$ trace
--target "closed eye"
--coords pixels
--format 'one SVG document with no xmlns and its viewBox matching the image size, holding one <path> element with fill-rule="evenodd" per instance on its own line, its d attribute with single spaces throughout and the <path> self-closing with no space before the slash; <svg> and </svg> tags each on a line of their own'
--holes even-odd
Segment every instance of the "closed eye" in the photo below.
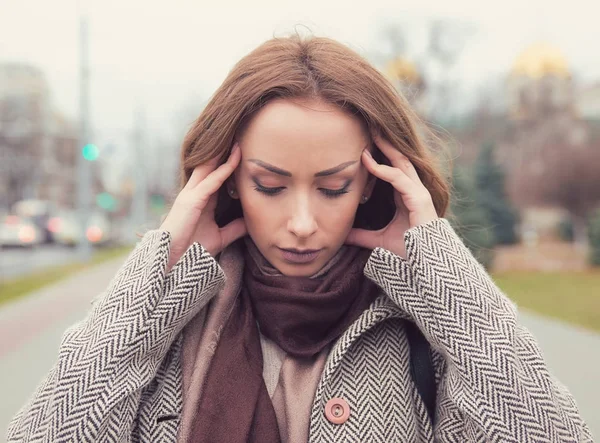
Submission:
<svg viewBox="0 0 600 443">
<path fill-rule="evenodd" d="M 328 198 L 336 198 L 344 194 L 348 193 L 348 189 L 351 182 L 352 181 L 348 181 L 342 188 L 338 189 L 318 188 L 323 195 Z M 255 182 L 256 186 L 253 188 L 257 191 L 269 196 L 274 196 L 282 192 L 286 187 L 267 187 L 261 186 L 256 180 Z"/>
<path fill-rule="evenodd" d="M 334 198 L 340 196 L 340 195 L 348 193 L 348 187 L 346 186 L 342 188 L 337 190 L 332 190 L 324 188 L 319 188 L 319 189 L 326 197 L 330 198 Z"/>
<path fill-rule="evenodd" d="M 258 191 L 267 195 L 275 195 L 279 193 L 284 189 L 286 188 L 282 187 L 274 187 L 276 188 L 263 187 L 257 184 L 254 188 Z"/>
</svg>

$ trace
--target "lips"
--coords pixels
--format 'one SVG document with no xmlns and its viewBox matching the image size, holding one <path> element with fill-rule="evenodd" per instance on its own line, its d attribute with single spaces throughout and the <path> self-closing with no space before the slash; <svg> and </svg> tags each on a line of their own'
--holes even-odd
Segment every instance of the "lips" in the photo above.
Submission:
<svg viewBox="0 0 600 443">
<path fill-rule="evenodd" d="M 317 250 L 313 249 L 309 250 L 307 249 L 303 250 L 293 249 L 284 249 L 280 248 L 284 260 L 290 263 L 297 264 L 305 264 L 313 262 L 320 254 L 322 250 Z"/>
<path fill-rule="evenodd" d="M 320 249 L 306 249 L 286 248 L 280 248 L 284 251 L 287 251 L 298 254 L 307 254 L 314 253 L 320 251 Z"/>
</svg>

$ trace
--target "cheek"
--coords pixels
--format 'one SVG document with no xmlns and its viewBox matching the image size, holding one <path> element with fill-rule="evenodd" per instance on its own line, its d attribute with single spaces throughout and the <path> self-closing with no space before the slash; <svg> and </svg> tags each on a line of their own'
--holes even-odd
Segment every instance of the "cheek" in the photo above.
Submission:
<svg viewBox="0 0 600 443">
<path fill-rule="evenodd" d="M 348 201 L 335 207 L 335 208 L 329 206 L 324 213 L 328 223 L 328 225 L 336 227 L 338 229 L 342 228 L 349 229 L 353 224 L 356 212 L 358 206 L 358 202 L 351 201 L 348 197 Z"/>
<path fill-rule="evenodd" d="M 258 242 L 263 238 L 269 238 L 283 222 L 282 220 L 283 212 L 279 209 L 281 205 L 274 200 L 265 198 L 253 189 L 248 189 L 240 193 L 240 202 L 242 206 L 244 219 L 250 235 Z"/>
<path fill-rule="evenodd" d="M 240 194 L 240 200 L 244 213 L 245 218 L 252 221 L 263 218 L 267 218 L 266 214 L 269 212 L 267 209 L 264 199 L 255 192 L 250 190 Z"/>
</svg>

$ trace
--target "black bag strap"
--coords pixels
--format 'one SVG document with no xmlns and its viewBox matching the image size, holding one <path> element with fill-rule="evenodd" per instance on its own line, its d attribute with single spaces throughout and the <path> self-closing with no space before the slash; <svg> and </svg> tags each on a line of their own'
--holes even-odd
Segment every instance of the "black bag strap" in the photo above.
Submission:
<svg viewBox="0 0 600 443">
<path fill-rule="evenodd" d="M 410 349 L 410 367 L 411 375 L 419 393 L 426 407 L 430 419 L 433 425 L 434 421 L 436 404 L 436 385 L 435 376 L 429 343 L 423 334 L 413 322 L 406 321 L 406 332 Z"/>
</svg>

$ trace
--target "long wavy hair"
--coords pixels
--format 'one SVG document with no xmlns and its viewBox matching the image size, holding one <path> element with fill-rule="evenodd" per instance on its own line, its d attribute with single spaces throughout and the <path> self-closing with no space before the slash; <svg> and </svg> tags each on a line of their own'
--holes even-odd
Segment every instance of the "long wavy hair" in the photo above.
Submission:
<svg viewBox="0 0 600 443">
<path fill-rule="evenodd" d="M 302 37 L 296 34 L 288 37 L 271 39 L 262 44 L 243 58 L 235 65 L 186 134 L 181 151 L 181 186 L 185 185 L 195 167 L 218 156 L 220 164 L 226 160 L 235 142 L 241 135 L 250 120 L 260 109 L 275 98 L 316 98 L 332 104 L 358 117 L 369 132 L 373 130 L 385 137 L 413 163 L 423 183 L 431 194 L 438 216 L 444 216 L 449 206 L 449 165 L 436 156 L 439 139 L 418 117 L 406 100 L 387 79 L 364 58 L 348 47 L 332 39 L 320 37 Z M 377 179 L 371 198 L 357 209 L 354 226 L 366 229 L 379 229 L 390 223 L 395 211 L 392 185 Z M 229 197 L 223 185 L 218 194 L 215 218 L 218 225 L 222 226 L 243 215 L 240 201 Z M 390 164 L 376 148 L 374 157 L 380 162 Z"/>
</svg>

